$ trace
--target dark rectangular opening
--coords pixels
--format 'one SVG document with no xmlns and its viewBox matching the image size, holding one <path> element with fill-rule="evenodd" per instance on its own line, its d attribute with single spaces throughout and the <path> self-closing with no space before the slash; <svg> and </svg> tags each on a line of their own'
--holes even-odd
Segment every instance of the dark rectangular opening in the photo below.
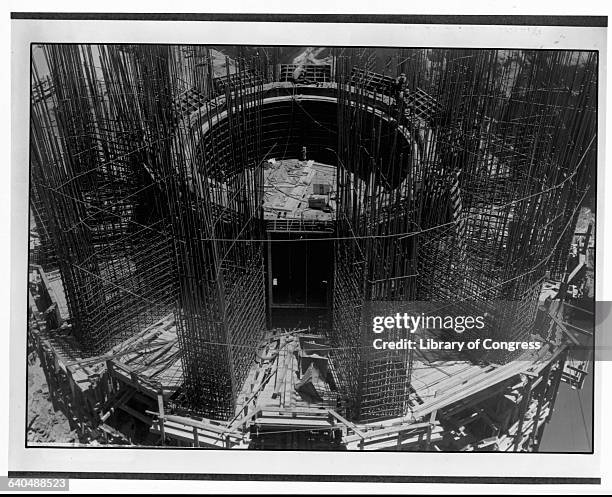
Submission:
<svg viewBox="0 0 612 497">
<path fill-rule="evenodd" d="M 268 237 L 268 292 L 270 308 L 326 309 L 330 305 L 333 270 L 333 244 L 329 237 L 330 233 L 310 232 L 269 232 Z"/>
</svg>

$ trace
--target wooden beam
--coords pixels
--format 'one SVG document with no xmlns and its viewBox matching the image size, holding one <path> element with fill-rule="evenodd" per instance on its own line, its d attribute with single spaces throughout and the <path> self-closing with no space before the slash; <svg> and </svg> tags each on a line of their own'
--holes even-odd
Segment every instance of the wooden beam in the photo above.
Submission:
<svg viewBox="0 0 612 497">
<path fill-rule="evenodd" d="M 430 445 L 431 441 L 432 430 L 435 423 L 437 414 L 437 410 L 433 410 L 430 416 L 429 423 L 429 428 L 428 426 L 426 441 L 425 446 L 425 450 L 429 450 Z"/>
<path fill-rule="evenodd" d="M 328 413 L 339 421 L 346 426 L 352 430 L 363 439 L 367 436 L 364 432 L 357 428 L 357 426 L 343 417 L 332 409 L 328 409 Z"/>
<path fill-rule="evenodd" d="M 165 442 L 164 415 L 164 405 L 163 392 L 160 390 L 158 393 L 157 397 L 159 414 L 158 414 L 160 430 L 162 444 L 166 443 Z"/>
<path fill-rule="evenodd" d="M 519 410 L 519 414 L 518 425 L 514 440 L 514 451 L 517 452 L 521 444 L 522 438 L 522 432 L 524 421 L 524 419 L 530 403 L 533 386 L 533 382 L 529 380 L 529 382 L 525 388 L 526 392 L 524 394 Z"/>
<path fill-rule="evenodd" d="M 152 423 L 152 419 L 148 417 L 134 409 L 124 404 L 121 404 L 117 407 L 123 410 L 127 413 L 143 422 L 151 427 Z"/>
<path fill-rule="evenodd" d="M 573 329 L 574 329 L 585 335 L 592 337 L 593 336 L 593 332 L 588 330 L 586 330 L 570 323 L 564 321 L 563 324 L 572 328 Z"/>
<path fill-rule="evenodd" d="M 563 302 L 563 305 L 564 307 L 568 307 L 576 310 L 580 312 L 583 312 L 590 315 L 594 315 L 595 314 L 591 311 L 587 309 L 585 309 L 581 307 L 576 306 L 567 302 Z"/>
<path fill-rule="evenodd" d="M 554 315 L 553 314 L 549 312 L 549 315 L 554 322 L 558 325 L 561 330 L 570 340 L 574 345 L 580 345 L 580 343 L 575 336 L 571 333 L 569 331 L 566 327 L 563 321 L 562 321 Z"/>
</svg>

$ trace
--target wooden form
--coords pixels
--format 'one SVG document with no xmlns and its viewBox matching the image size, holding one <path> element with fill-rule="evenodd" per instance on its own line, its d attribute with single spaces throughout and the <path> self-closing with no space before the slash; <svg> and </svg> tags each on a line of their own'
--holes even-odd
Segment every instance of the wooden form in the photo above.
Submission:
<svg viewBox="0 0 612 497">
<path fill-rule="evenodd" d="M 143 412 L 141 406 L 163 406 L 182 383 L 182 370 L 178 350 L 174 315 L 169 315 L 101 356 L 84 357 L 70 326 L 64 325 L 60 328 L 48 326 L 57 324 L 57 319 L 44 319 L 45 314 L 39 310 L 39 305 L 51 303 L 50 309 L 57 309 L 52 297 L 44 298 L 40 293 L 30 298 L 30 319 L 29 335 L 30 341 L 39 358 L 49 389 L 49 395 L 54 409 L 63 411 L 70 422 L 72 428 L 78 431 L 80 439 L 84 441 L 94 438 L 129 443 L 125 436 L 108 424 L 113 416 L 120 410 L 137 420 L 148 425 L 152 425 L 152 417 Z M 34 272 L 42 274 L 43 287 L 49 282 L 41 268 L 34 268 Z M 137 400 L 137 409 L 130 405 L 132 399 Z M 158 404 L 160 394 L 162 403 Z"/>
<path fill-rule="evenodd" d="M 158 410 L 152 431 L 160 434 L 162 426 L 169 427 L 164 434 L 178 443 L 191 446 L 244 448 L 248 446 L 285 448 L 308 443 L 303 434 L 318 434 L 318 441 L 325 439 L 330 446 L 336 442 L 350 450 L 488 450 L 521 451 L 536 450 L 546 423 L 550 418 L 567 354 L 566 346 L 559 346 L 506 365 L 483 367 L 464 362 L 429 364 L 417 362 L 413 378 L 423 385 L 426 379 L 432 383 L 414 391 L 413 398 L 418 399 L 407 416 L 373 422 L 352 422 L 336 410 L 334 403 L 327 404 L 303 396 L 297 389 L 299 372 L 304 370 L 298 360 L 300 343 L 319 343 L 317 350 L 324 349 L 322 338 L 311 335 L 304 331 L 289 330 L 269 333 L 262 343 L 258 355 L 241 393 L 235 417 L 227 422 L 166 415 Z M 433 388 L 438 393 L 428 397 Z"/>
<path fill-rule="evenodd" d="M 57 332 L 50 338 L 38 330 L 36 344 L 49 384 L 52 402 L 58 409 L 68 398 L 71 408 L 77 407 L 72 419 L 91 430 L 95 427 L 111 437 L 120 436 L 106 422 L 119 409 L 150 426 L 151 432 L 160 436 L 160 442 L 211 448 L 246 448 L 252 443 L 285 433 L 317 432 L 329 441 L 337 439 L 349 450 L 536 450 L 544 426 L 550 417 L 568 352 L 560 346 L 503 366 L 481 367 L 462 360 L 428 365 L 424 357 L 415 361 L 412 380 L 421 387 L 413 393 L 414 403 L 408 416 L 369 423 L 354 423 L 338 412 L 334 395 L 325 403 L 303 398 L 296 389 L 300 375 L 308 366 L 300 358 L 317 357 L 329 350 L 323 337 L 309 334 L 307 330 L 279 330 L 267 333 L 239 397 L 235 417 L 227 422 L 170 414 L 165 410 L 172 392 L 171 384 L 164 388 L 149 375 L 164 364 L 162 353 L 171 341 L 167 333 L 175 329 L 172 316 L 168 316 L 113 350 L 115 356 L 83 359 L 70 354 L 69 337 Z M 138 411 L 129 406 L 130 399 L 139 394 L 150 399 L 149 405 L 156 406 L 156 410 Z M 478 423 L 491 429 L 489 435 L 479 439 L 471 432 Z M 482 407 L 490 404 L 494 398 L 499 398 L 496 410 Z M 68 392 L 57 384 L 67 380 Z M 272 445 L 286 443 L 276 439 Z M 156 367 L 151 359 L 161 360 Z"/>
</svg>

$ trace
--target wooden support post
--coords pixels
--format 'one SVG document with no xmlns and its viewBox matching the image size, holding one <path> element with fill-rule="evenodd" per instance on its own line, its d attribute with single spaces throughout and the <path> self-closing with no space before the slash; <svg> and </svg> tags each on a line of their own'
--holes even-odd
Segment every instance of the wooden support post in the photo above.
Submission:
<svg viewBox="0 0 612 497">
<path fill-rule="evenodd" d="M 520 442 L 522 438 L 522 432 L 524 420 L 525 415 L 530 403 L 533 385 L 533 381 L 530 377 L 527 384 L 524 388 L 523 398 L 520 405 L 519 410 L 519 417 L 517 431 L 515 435 L 514 442 L 514 450 L 516 453 L 519 449 Z"/>
<path fill-rule="evenodd" d="M 402 440 L 402 432 L 400 431 L 398 431 L 397 436 L 396 448 L 399 450 L 401 446 Z"/>
<path fill-rule="evenodd" d="M 532 448 L 534 446 L 536 438 L 538 432 L 539 422 L 541 411 L 543 405 L 546 401 L 547 397 L 549 391 L 552 386 L 552 382 L 550 382 L 550 378 L 551 374 L 552 364 L 547 368 L 546 378 L 546 382 L 544 390 L 539 398 L 536 413 L 534 418 L 534 422 L 530 439 L 529 444 Z"/>
<path fill-rule="evenodd" d="M 163 393 L 161 389 L 158 392 L 157 401 L 158 399 L 158 407 L 159 413 L 158 417 L 160 426 L 161 440 L 162 444 L 165 444 L 165 439 L 164 416 L 164 406 Z"/>
<path fill-rule="evenodd" d="M 425 446 L 425 450 L 429 450 L 430 446 L 433 427 L 435 424 L 437 414 L 437 410 L 435 410 L 431 412 L 429 421 L 429 425 L 427 429 L 427 433 Z"/>
<path fill-rule="evenodd" d="M 80 436 L 84 434 L 83 421 L 83 416 L 81 410 L 81 405 L 80 399 L 77 398 L 77 389 L 75 385 L 74 381 L 69 371 L 67 371 L 66 376 L 68 384 L 70 389 L 71 395 L 70 405 L 71 415 L 76 418 Z"/>
<path fill-rule="evenodd" d="M 365 439 L 365 433 L 358 429 L 356 425 L 343 417 L 335 411 L 332 409 L 328 409 L 328 413 L 342 423 L 342 424 L 351 429 L 358 435 L 363 439 L 364 437 Z"/>
<path fill-rule="evenodd" d="M 585 255 L 587 254 L 590 241 L 592 234 L 593 223 L 591 221 L 588 226 L 586 232 L 584 236 L 585 236 L 584 242 L 580 250 L 581 254 Z"/>
<path fill-rule="evenodd" d="M 113 394 L 115 390 L 115 386 L 113 372 L 113 364 L 111 360 L 106 360 L 106 369 L 108 381 L 108 393 L 109 399 L 112 394 Z"/>
<path fill-rule="evenodd" d="M 195 447 L 199 447 L 199 435 L 197 427 L 194 426 L 193 429 L 194 442 L 193 445 Z"/>
<path fill-rule="evenodd" d="M 536 412 L 533 419 L 533 423 L 531 429 L 531 433 L 529 434 L 527 446 L 529 450 L 533 445 L 538 431 L 539 419 L 541 411 L 543 404 L 542 398 L 537 399 L 537 405 Z"/>
<path fill-rule="evenodd" d="M 554 385 L 551 391 L 550 400 L 550 408 L 548 416 L 549 420 L 554 410 L 554 407 L 556 400 L 562 377 L 566 359 L 568 354 L 567 348 L 561 355 L 559 359 L 556 373 L 553 381 Z"/>
<path fill-rule="evenodd" d="M 38 337 L 36 340 L 38 357 L 47 383 L 49 394 L 54 411 L 58 411 L 60 407 L 57 400 L 58 392 L 53 372 L 49 372 L 49 364 L 45 355 L 45 351 L 40 342 Z"/>
</svg>

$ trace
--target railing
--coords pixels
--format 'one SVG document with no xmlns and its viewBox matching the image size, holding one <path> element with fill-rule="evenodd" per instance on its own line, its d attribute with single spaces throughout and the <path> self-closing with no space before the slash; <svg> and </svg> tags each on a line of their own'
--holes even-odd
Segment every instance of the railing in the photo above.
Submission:
<svg viewBox="0 0 612 497">
<path fill-rule="evenodd" d="M 293 81 L 296 69 L 300 68 L 300 80 L 310 83 L 326 83 L 332 81 L 332 74 L 331 65 L 311 64 L 280 64 L 279 81 L 284 82 Z"/>
</svg>

